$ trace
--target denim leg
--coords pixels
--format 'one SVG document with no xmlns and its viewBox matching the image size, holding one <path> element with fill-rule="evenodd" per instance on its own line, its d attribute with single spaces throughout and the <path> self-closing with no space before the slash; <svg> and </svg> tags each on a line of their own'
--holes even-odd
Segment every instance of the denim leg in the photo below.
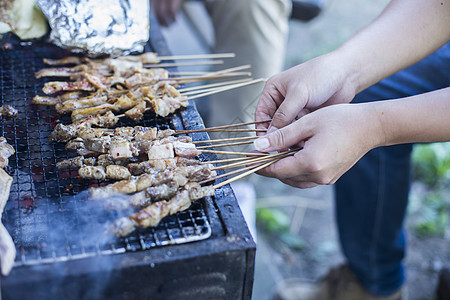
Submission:
<svg viewBox="0 0 450 300">
<path fill-rule="evenodd" d="M 398 289 L 405 280 L 403 262 L 406 244 L 403 226 L 410 185 L 410 156 L 412 148 L 411 143 L 393 146 L 376 148 L 365 155 L 358 163 L 339 179 L 335 185 L 336 193 L 336 217 L 342 250 L 347 259 L 349 266 L 368 291 L 379 296 L 388 295 Z M 422 93 L 450 86 L 450 42 L 435 53 L 418 63 L 404 70 L 397 73 L 362 92 L 356 96 L 353 102 L 364 102 L 404 97 Z"/>
</svg>

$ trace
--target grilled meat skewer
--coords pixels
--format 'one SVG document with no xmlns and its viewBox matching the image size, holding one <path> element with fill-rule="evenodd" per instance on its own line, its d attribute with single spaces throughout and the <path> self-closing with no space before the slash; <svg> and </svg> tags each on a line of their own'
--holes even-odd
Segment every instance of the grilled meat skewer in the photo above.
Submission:
<svg viewBox="0 0 450 300">
<path fill-rule="evenodd" d="M 112 112 L 109 111 L 102 115 L 91 116 L 85 119 L 78 122 L 67 125 L 61 124 L 63 123 L 58 123 L 55 127 L 49 138 L 50 141 L 66 142 L 76 137 L 81 130 L 91 128 L 91 126 L 95 126 L 99 127 L 106 128 L 114 126 L 119 120 Z"/>
<path fill-rule="evenodd" d="M 151 204 L 138 212 L 127 217 L 123 217 L 115 221 L 110 227 L 110 231 L 119 237 L 124 237 L 129 235 L 137 228 L 141 228 L 154 227 L 165 217 L 187 209 L 195 201 L 205 197 L 214 195 L 214 186 L 201 186 L 197 183 L 193 182 L 189 182 L 174 196 L 169 200 L 159 201 Z"/>
<path fill-rule="evenodd" d="M 122 185 L 115 183 L 100 187 L 90 188 L 90 194 L 92 198 L 99 199 L 108 197 L 119 194 L 130 194 L 136 192 L 140 192 L 152 187 L 160 186 L 166 184 L 177 187 L 184 186 L 189 181 L 201 181 L 216 176 L 216 172 L 212 170 L 214 165 L 206 164 L 202 165 L 196 164 L 198 165 L 184 166 L 178 166 L 172 169 L 168 169 L 162 172 L 155 169 L 147 170 L 147 173 L 137 176 L 130 176 L 120 182 L 125 181 L 130 184 L 132 183 L 133 187 L 126 192 L 122 191 Z M 155 190 L 148 190 L 146 194 L 142 194 L 141 196 L 145 195 L 144 199 L 151 198 L 144 201 L 151 201 L 168 198 L 162 193 L 155 193 Z M 91 172 L 96 171 L 95 167 L 90 166 L 86 166 L 82 168 L 90 167 Z"/>
</svg>

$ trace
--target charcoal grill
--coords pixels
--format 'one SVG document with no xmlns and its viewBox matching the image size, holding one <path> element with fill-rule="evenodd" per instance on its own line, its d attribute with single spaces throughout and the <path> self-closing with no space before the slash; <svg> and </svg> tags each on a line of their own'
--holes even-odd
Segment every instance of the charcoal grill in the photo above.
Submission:
<svg viewBox="0 0 450 300">
<path fill-rule="evenodd" d="M 11 50 L 0 50 L 0 105 L 13 105 L 19 112 L 17 119 L 0 121 L 0 132 L 16 150 L 6 171 L 14 178 L 10 196 L 3 215 L 3 222 L 13 238 L 17 252 L 15 264 L 9 276 L 1 278 L 2 299 L 213 299 L 250 299 L 253 281 L 255 246 L 229 185 L 216 190 L 215 196 L 206 198 L 193 204 L 188 210 L 166 218 L 156 228 L 142 229 L 126 238 L 110 238 L 103 232 L 115 215 L 105 212 L 102 205 L 87 196 L 87 188 L 99 183 L 78 179 L 75 170 L 60 171 L 55 168 L 56 162 L 71 156 L 64 149 L 64 144 L 49 143 L 48 137 L 57 122 L 70 122 L 57 114 L 53 107 L 36 106 L 30 103 L 33 96 L 40 93 L 45 80 L 34 79 L 34 72 L 44 67 L 42 58 L 59 58 L 70 54 L 64 50 L 44 42 L 24 43 L 12 36 L 3 40 Z M 141 124 L 132 124 L 122 119 L 120 125 L 155 126 L 159 128 L 188 129 L 203 128 L 203 123 L 194 105 L 166 119 L 147 114 Z M 145 51 L 154 51 L 162 55 L 170 55 L 153 15 L 151 21 L 151 38 Z M 196 140 L 208 139 L 207 133 L 195 133 L 191 136 Z M 214 159 L 213 155 L 201 154 L 202 161 Z"/>
</svg>

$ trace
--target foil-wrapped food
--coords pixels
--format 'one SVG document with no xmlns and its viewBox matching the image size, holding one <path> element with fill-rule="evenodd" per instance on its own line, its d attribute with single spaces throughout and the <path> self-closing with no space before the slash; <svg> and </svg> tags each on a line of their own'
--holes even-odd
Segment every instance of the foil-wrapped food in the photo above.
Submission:
<svg viewBox="0 0 450 300">
<path fill-rule="evenodd" d="M 125 55 L 135 51 L 142 52 L 149 37 L 149 17 L 150 9 L 148 0 L 38 0 L 38 4 L 48 21 L 51 28 L 50 41 L 57 45 L 75 52 L 84 52 L 91 56 L 106 54 L 113 56 Z"/>
</svg>

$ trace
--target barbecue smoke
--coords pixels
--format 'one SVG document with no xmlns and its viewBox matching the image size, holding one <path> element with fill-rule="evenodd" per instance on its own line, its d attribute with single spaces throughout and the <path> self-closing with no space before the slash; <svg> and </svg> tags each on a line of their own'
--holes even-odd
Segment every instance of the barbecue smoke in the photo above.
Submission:
<svg viewBox="0 0 450 300">
<path fill-rule="evenodd" d="M 107 286 L 110 280 L 114 267 L 112 260 L 113 255 L 125 251 L 121 242 L 108 229 L 115 220 L 130 213 L 128 209 L 112 210 L 113 204 L 123 202 L 125 197 L 121 196 L 112 197 L 105 199 L 91 199 L 86 190 L 74 195 L 63 196 L 58 203 L 40 199 L 31 201 L 32 207 L 22 208 L 23 215 L 20 221 L 33 226 L 21 226 L 29 232 L 24 234 L 13 232 L 20 244 L 26 257 L 25 262 L 32 271 L 51 279 L 52 286 L 50 292 L 45 285 L 42 289 L 42 298 L 37 295 L 35 299 L 46 299 L 49 295 L 61 295 L 65 299 L 103 299 L 107 293 Z M 83 280 L 73 280 L 75 271 L 67 266 L 66 261 L 74 263 L 79 272 L 83 273 Z M 84 273 L 83 269 L 98 270 L 98 272 L 88 272 Z M 33 254 L 38 252 L 41 258 L 36 258 Z M 26 240 L 19 241 L 21 236 L 26 236 Z M 69 291 L 76 294 L 65 295 Z"/>
</svg>

